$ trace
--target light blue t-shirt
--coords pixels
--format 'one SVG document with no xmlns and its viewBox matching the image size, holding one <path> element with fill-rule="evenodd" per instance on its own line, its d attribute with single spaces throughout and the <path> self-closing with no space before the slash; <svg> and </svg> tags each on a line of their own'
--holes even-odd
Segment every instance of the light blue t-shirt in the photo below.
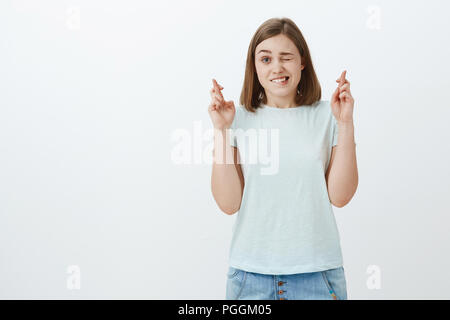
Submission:
<svg viewBox="0 0 450 320">
<path fill-rule="evenodd" d="M 322 271 L 343 266 L 339 235 L 332 207 L 328 194 L 325 177 L 331 155 L 332 147 L 337 144 L 337 122 L 332 112 L 329 101 L 320 101 L 312 105 L 281 109 L 263 104 L 253 113 L 249 112 L 242 106 L 238 105 L 230 131 L 231 135 L 230 143 L 238 148 L 245 182 L 241 205 L 232 228 L 232 238 L 229 255 L 229 265 L 246 271 L 267 274 L 289 274 Z"/>
</svg>

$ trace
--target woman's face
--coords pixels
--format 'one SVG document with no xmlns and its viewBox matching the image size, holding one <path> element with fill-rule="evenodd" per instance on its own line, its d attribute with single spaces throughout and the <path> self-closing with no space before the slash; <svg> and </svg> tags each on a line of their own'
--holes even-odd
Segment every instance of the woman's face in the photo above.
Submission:
<svg viewBox="0 0 450 320">
<path fill-rule="evenodd" d="M 297 94 L 297 87 L 301 78 L 301 71 L 304 67 L 301 63 L 301 56 L 295 44 L 285 35 L 280 34 L 267 39 L 257 45 L 255 52 L 255 65 L 258 79 L 264 89 L 267 96 L 267 104 L 285 107 L 292 107 L 295 102 L 295 98 Z M 289 77 L 286 84 L 277 83 L 272 80 L 283 76 Z"/>
</svg>

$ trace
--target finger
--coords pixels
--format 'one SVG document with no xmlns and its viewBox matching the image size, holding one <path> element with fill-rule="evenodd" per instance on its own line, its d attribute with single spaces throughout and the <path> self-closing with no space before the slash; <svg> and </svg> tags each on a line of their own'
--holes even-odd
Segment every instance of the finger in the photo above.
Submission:
<svg viewBox="0 0 450 320">
<path fill-rule="evenodd" d="M 350 82 L 346 79 L 345 78 L 344 85 L 346 83 L 350 84 Z M 335 81 L 339 83 L 340 81 L 340 79 L 338 79 Z"/>
<path fill-rule="evenodd" d="M 222 95 L 217 94 L 219 93 L 214 93 L 214 97 L 215 97 L 221 102 L 225 102 L 225 100 Z"/>
<path fill-rule="evenodd" d="M 212 104 L 211 109 L 212 111 L 219 112 L 219 109 L 217 105 L 216 104 Z"/>
<path fill-rule="evenodd" d="M 211 104 L 211 110 L 214 111 L 218 112 L 219 110 L 219 109 L 216 104 Z"/>
<path fill-rule="evenodd" d="M 220 101 L 226 102 L 225 101 L 220 95 L 215 92 L 215 90 L 211 92 L 211 99 L 214 99 L 215 96 Z"/>
<path fill-rule="evenodd" d="M 331 100 L 333 102 L 337 100 L 339 92 L 339 88 L 336 88 L 332 95 Z"/>
<path fill-rule="evenodd" d="M 214 99 L 220 104 L 222 104 L 224 101 L 219 95 L 215 94 Z"/>
<path fill-rule="evenodd" d="M 216 92 L 223 96 L 221 92 L 220 86 L 214 78 L 213 81 Z"/>
<path fill-rule="evenodd" d="M 340 83 L 339 86 L 340 86 L 344 85 L 345 81 L 346 70 L 344 70 L 341 75 L 340 79 Z"/>
<path fill-rule="evenodd" d="M 342 87 L 338 87 L 340 88 L 340 92 L 346 91 L 350 92 L 350 88 L 348 83 L 344 84 Z"/>
<path fill-rule="evenodd" d="M 212 79 L 213 85 L 213 90 L 214 92 L 219 91 L 218 88 L 218 87 L 217 83 L 215 79 Z"/>
<path fill-rule="evenodd" d="M 338 84 L 341 85 L 347 83 L 351 83 L 345 78 L 346 76 L 346 71 L 345 71 L 341 74 L 340 78 L 336 79 L 336 82 L 340 83 Z"/>
<path fill-rule="evenodd" d="M 224 89 L 224 87 L 220 85 L 216 82 L 215 84 L 213 81 L 214 88 L 216 83 L 217 85 L 217 87 L 221 89 L 220 90 Z"/>
<path fill-rule="evenodd" d="M 232 109 L 234 105 L 234 102 L 231 100 L 226 102 L 226 106 L 228 109 Z"/>
<path fill-rule="evenodd" d="M 343 79 L 344 72 L 342 72 L 340 77 L 337 79 L 336 78 L 336 82 L 340 83 L 339 84 L 340 86 L 343 81 L 344 81 L 345 84 L 345 78 Z"/>
<path fill-rule="evenodd" d="M 213 79 L 213 83 L 214 87 L 215 90 L 220 91 L 220 86 L 215 79 Z"/>
<path fill-rule="evenodd" d="M 210 90 L 210 95 L 212 99 L 214 96 L 218 96 L 220 99 L 220 95 L 216 93 L 216 91 L 214 88 Z"/>
<path fill-rule="evenodd" d="M 215 96 L 213 100 L 215 104 L 219 110 L 222 109 L 223 102 L 216 96 Z"/>
<path fill-rule="evenodd" d="M 339 98 L 342 99 L 350 99 L 352 98 L 350 94 L 347 92 L 343 92 L 339 94 Z"/>
</svg>

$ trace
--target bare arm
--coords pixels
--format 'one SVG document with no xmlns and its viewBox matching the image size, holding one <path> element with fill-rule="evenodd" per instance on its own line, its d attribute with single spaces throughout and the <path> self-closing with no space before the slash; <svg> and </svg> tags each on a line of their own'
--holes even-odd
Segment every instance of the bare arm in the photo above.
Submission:
<svg viewBox="0 0 450 320">
<path fill-rule="evenodd" d="M 354 141 L 354 126 L 352 122 L 348 123 L 338 123 L 339 128 L 338 133 L 338 142 L 337 146 L 332 148 L 332 153 L 330 163 L 326 174 L 326 178 L 330 202 L 337 207 L 341 208 L 342 207 L 349 203 L 356 191 L 358 184 L 358 173 L 356 155 L 356 145 Z"/>
<path fill-rule="evenodd" d="M 356 191 L 358 184 L 358 173 L 356 155 L 356 145 L 354 139 L 354 131 L 353 116 L 354 100 L 350 91 L 350 83 L 345 77 L 347 71 L 343 71 L 340 78 L 335 81 L 340 83 L 331 97 L 331 106 L 333 115 L 337 121 L 338 133 L 338 141 L 337 146 L 333 148 L 329 167 L 326 174 L 328 192 L 331 203 L 338 207 L 343 207 L 351 200 Z"/>
<path fill-rule="evenodd" d="M 229 141 L 230 137 L 226 133 L 226 129 L 215 130 L 214 139 L 214 150 L 211 183 L 212 193 L 215 200 L 221 210 L 225 213 L 231 215 L 237 212 L 240 208 L 244 186 L 244 180 L 240 164 L 239 152 L 237 148 L 230 145 Z"/>
</svg>

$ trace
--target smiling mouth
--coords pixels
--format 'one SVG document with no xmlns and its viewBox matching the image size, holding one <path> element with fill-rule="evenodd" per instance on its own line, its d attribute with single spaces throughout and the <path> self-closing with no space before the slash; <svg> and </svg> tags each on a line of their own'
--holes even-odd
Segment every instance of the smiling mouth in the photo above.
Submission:
<svg viewBox="0 0 450 320">
<path fill-rule="evenodd" d="M 285 76 L 285 80 L 281 81 L 277 81 L 271 80 L 271 82 L 272 82 L 279 85 L 286 85 L 288 83 L 289 79 L 288 75 L 286 78 Z"/>
</svg>

